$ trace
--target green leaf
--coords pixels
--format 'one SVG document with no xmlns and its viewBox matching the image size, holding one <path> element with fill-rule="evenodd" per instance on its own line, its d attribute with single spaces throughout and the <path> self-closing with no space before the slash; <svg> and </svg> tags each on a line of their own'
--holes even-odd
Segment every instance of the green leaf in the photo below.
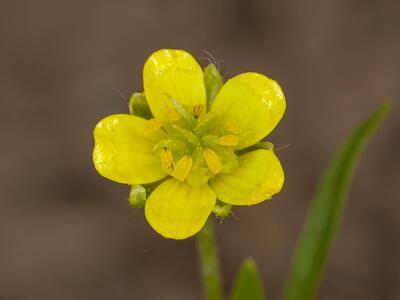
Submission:
<svg viewBox="0 0 400 300">
<path fill-rule="evenodd" d="M 212 103 L 214 100 L 217 94 L 222 87 L 223 85 L 223 80 L 217 67 L 213 64 L 209 64 L 205 69 L 204 67 L 204 81 L 206 89 L 207 97 L 207 103 L 208 111 L 211 107 Z"/>
<path fill-rule="evenodd" d="M 141 117 L 147 119 L 149 119 L 153 117 L 153 116 L 151 112 L 146 99 L 144 95 L 144 93 L 133 93 L 129 101 L 129 106 L 130 114 Z"/>
<path fill-rule="evenodd" d="M 247 258 L 244 262 L 236 278 L 232 291 L 230 299 L 233 300 L 265 300 L 265 295 L 262 280 L 258 272 L 255 262 L 251 258 Z"/>
<path fill-rule="evenodd" d="M 324 269 L 335 234 L 341 221 L 345 206 L 347 193 L 358 161 L 361 153 L 375 130 L 381 123 L 389 112 L 390 108 L 388 104 L 383 104 L 363 123 L 357 128 L 354 131 L 336 153 L 328 166 L 325 170 L 314 198 L 297 245 L 297 251 L 294 257 L 288 279 L 285 292 L 284 300 L 309 300 L 314 298 Z"/>
</svg>

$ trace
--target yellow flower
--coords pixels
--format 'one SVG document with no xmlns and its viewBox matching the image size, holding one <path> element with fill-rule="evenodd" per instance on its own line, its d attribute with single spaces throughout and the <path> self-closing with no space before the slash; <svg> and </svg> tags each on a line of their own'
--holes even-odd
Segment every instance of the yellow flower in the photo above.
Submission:
<svg viewBox="0 0 400 300">
<path fill-rule="evenodd" d="M 224 203 L 232 205 L 255 205 L 269 198 L 281 190 L 284 180 L 284 174 L 280 162 L 271 149 L 258 142 L 272 131 L 283 116 L 286 106 L 285 97 L 278 83 L 261 74 L 251 72 L 238 75 L 230 79 L 223 85 L 217 69 L 212 64 L 203 70 L 193 57 L 185 51 L 164 49 L 153 53 L 145 63 L 143 72 L 144 94 L 134 94 L 131 110 L 132 115 L 124 114 L 110 115 L 99 122 L 94 129 L 95 146 L 93 153 L 94 166 L 101 175 L 113 181 L 134 186 L 158 182 L 157 186 L 144 203 L 146 219 L 155 230 L 164 237 L 176 239 L 184 239 L 195 234 L 201 229 L 216 205 L 217 198 Z"/>
</svg>

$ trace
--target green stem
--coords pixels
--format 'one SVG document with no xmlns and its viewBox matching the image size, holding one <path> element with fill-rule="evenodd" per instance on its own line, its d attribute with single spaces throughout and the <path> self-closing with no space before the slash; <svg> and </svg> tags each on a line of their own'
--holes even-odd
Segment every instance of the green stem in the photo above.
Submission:
<svg viewBox="0 0 400 300">
<path fill-rule="evenodd" d="M 223 295 L 221 279 L 217 252 L 214 234 L 214 225 L 213 221 L 210 217 L 204 226 L 197 236 L 197 248 L 200 261 L 201 273 L 202 273 L 203 283 L 205 291 L 205 295 L 207 300 L 223 300 Z"/>
</svg>

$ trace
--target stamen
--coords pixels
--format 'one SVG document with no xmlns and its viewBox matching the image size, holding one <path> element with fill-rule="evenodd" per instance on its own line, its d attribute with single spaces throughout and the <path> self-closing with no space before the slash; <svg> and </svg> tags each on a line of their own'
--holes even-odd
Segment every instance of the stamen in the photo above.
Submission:
<svg viewBox="0 0 400 300">
<path fill-rule="evenodd" d="M 161 120 L 152 118 L 154 119 L 152 119 L 148 120 L 145 126 L 145 130 L 148 134 L 149 133 L 156 131 L 162 127 L 163 125 Z"/>
<path fill-rule="evenodd" d="M 166 114 L 167 121 L 168 120 L 172 122 L 175 122 L 179 120 L 180 120 L 181 116 L 180 115 L 176 110 L 173 109 L 169 110 Z"/>
<path fill-rule="evenodd" d="M 238 122 L 234 121 L 230 121 L 225 124 L 225 129 L 230 132 L 236 134 L 242 133 L 241 132 L 240 124 Z"/>
<path fill-rule="evenodd" d="M 195 119 L 199 118 L 200 116 L 204 114 L 206 109 L 205 105 L 196 105 L 195 107 L 194 105 L 193 111 L 193 115 Z"/>
<path fill-rule="evenodd" d="M 176 113 L 179 115 L 179 118 L 183 117 L 182 118 L 189 122 L 193 119 L 192 116 L 188 110 L 174 98 L 167 94 L 165 94 L 171 101 Z M 175 121 L 177 121 L 176 119 Z"/>
<path fill-rule="evenodd" d="M 205 148 L 203 152 L 203 156 L 209 169 L 214 175 L 220 173 L 220 170 L 221 172 L 223 166 L 220 158 L 212 149 L 208 148 Z"/>
<path fill-rule="evenodd" d="M 166 174 L 170 174 L 172 173 L 174 169 L 173 164 L 173 158 L 171 150 L 165 147 L 161 149 L 160 154 L 161 162 L 161 166 L 164 172 L 168 173 Z"/>
<path fill-rule="evenodd" d="M 218 143 L 221 145 L 226 146 L 236 146 L 238 144 L 239 140 L 238 136 L 234 135 L 226 135 L 224 136 L 223 136 L 218 139 Z"/>
<path fill-rule="evenodd" d="M 192 167 L 192 159 L 191 155 L 185 155 L 179 160 L 174 169 L 171 175 L 181 181 L 185 181 Z"/>
</svg>

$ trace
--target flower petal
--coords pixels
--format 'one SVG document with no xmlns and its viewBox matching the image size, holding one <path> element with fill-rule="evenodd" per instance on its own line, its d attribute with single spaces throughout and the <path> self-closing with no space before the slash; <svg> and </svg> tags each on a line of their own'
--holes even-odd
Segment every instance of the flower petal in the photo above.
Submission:
<svg viewBox="0 0 400 300">
<path fill-rule="evenodd" d="M 280 86 L 277 82 L 261 74 L 249 72 L 241 74 L 228 80 L 217 95 L 212 107 L 211 111 L 219 113 L 224 117 L 226 124 L 237 124 L 240 130 L 239 139 L 239 143 L 234 149 L 243 149 L 254 144 L 271 132 L 283 116 L 286 106 L 285 98 Z"/>
<path fill-rule="evenodd" d="M 234 205 L 254 205 L 271 198 L 271 196 L 279 192 L 283 186 L 284 180 L 284 173 L 281 165 L 278 159 L 272 151 L 266 150 L 255 150 L 239 156 L 239 166 L 233 173 L 227 174 L 220 174 L 210 181 L 210 185 L 220 200 L 226 203 Z"/>
<path fill-rule="evenodd" d="M 93 153 L 93 162 L 98 172 L 103 176 L 109 179 L 120 183 L 129 184 L 139 184 L 150 183 L 161 179 L 167 175 L 161 169 L 160 162 L 155 159 L 152 154 L 152 150 L 154 146 L 163 136 L 162 130 L 151 130 L 150 121 L 138 117 L 125 114 L 117 114 L 106 117 L 97 124 L 94 130 L 95 147 Z"/>
<path fill-rule="evenodd" d="M 152 54 L 145 63 L 143 71 L 143 76 L 145 95 L 151 110 L 154 116 L 162 120 L 167 119 L 167 113 L 176 108 L 172 105 L 174 100 L 183 105 L 192 107 L 201 104 L 206 105 L 206 92 L 204 84 L 203 72 L 200 66 L 194 58 L 188 53 L 182 50 L 163 49 Z"/>
<path fill-rule="evenodd" d="M 200 187 L 193 187 L 184 182 L 181 182 L 175 179 L 169 179 L 158 186 L 152 193 L 146 202 L 145 209 L 145 214 L 146 218 L 155 231 L 167 238 L 178 239 L 185 239 L 197 233 L 202 228 L 215 205 L 216 199 L 215 194 L 207 184 Z"/>
</svg>

